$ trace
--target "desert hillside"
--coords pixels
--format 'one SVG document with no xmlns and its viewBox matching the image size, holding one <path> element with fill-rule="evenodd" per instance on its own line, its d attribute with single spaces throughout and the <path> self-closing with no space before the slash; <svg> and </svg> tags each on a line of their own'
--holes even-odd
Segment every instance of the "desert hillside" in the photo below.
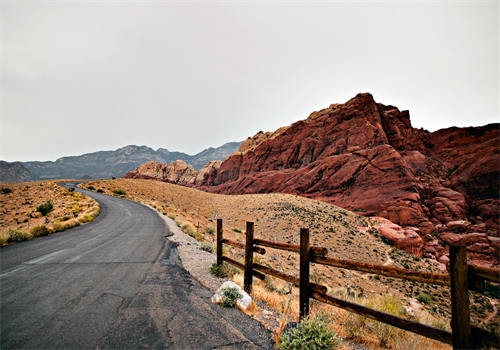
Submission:
<svg viewBox="0 0 500 350">
<path fill-rule="evenodd" d="M 0 246 L 10 244 L 61 231 L 92 221 L 99 213 L 100 209 L 98 203 L 91 198 L 59 186 L 55 181 L 35 181 L 37 182 L 14 183 L 0 182 Z"/>
<path fill-rule="evenodd" d="M 470 257 L 477 263 L 498 266 L 500 241 L 498 228 L 500 213 L 499 189 L 500 169 L 500 124 L 492 124 L 481 127 L 443 129 L 432 133 L 412 127 L 408 111 L 401 111 L 396 107 L 377 103 L 369 93 L 360 94 L 343 104 L 335 104 L 287 127 L 281 128 L 275 132 L 260 133 L 244 141 L 239 151 L 229 156 L 222 163 L 210 164 L 199 172 L 177 173 L 178 166 L 160 166 L 149 162 L 124 176 L 128 178 L 151 178 L 198 188 L 209 192 L 229 194 L 268 193 L 288 193 L 316 199 L 368 216 L 381 216 L 391 221 L 380 232 L 397 246 L 417 256 L 447 261 L 447 250 L 442 241 L 446 236 L 461 234 L 467 243 Z"/>
<path fill-rule="evenodd" d="M 328 248 L 328 255 L 333 257 L 394 266 L 423 271 L 442 271 L 444 266 L 432 260 L 413 256 L 377 238 L 379 222 L 325 202 L 288 194 L 271 194 L 225 195 L 209 193 L 190 188 L 157 181 L 141 179 L 119 179 L 111 181 L 101 181 L 81 185 L 84 189 L 88 186 L 108 194 L 121 196 L 151 205 L 164 214 L 175 220 L 184 231 L 202 241 L 215 245 L 215 218 L 222 218 L 224 225 L 224 236 L 244 243 L 245 221 L 255 221 L 255 237 L 274 241 L 298 244 L 300 227 L 309 227 L 311 234 L 311 244 Z M 449 293 L 447 288 L 382 277 L 378 278 L 366 274 L 323 266 L 316 266 L 311 272 L 312 279 L 328 286 L 332 293 L 343 293 L 347 290 L 355 296 L 385 295 L 389 293 L 403 302 L 406 307 L 413 312 L 425 310 L 437 319 L 450 316 Z M 473 303 L 474 321 L 477 325 L 487 319 L 487 326 L 493 329 L 498 329 L 499 316 L 496 307 L 497 300 L 474 293 Z M 266 255 L 256 257 L 260 262 L 296 276 L 298 272 L 298 254 L 267 249 Z M 227 247 L 229 254 L 241 260 L 243 256 L 240 250 Z M 421 302 L 423 296 L 429 296 L 430 303 Z"/>
</svg>

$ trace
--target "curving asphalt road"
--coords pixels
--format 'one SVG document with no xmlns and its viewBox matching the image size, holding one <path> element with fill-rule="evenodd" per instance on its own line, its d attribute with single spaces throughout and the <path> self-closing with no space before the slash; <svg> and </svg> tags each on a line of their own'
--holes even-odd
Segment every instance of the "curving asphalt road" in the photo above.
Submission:
<svg viewBox="0 0 500 350">
<path fill-rule="evenodd" d="M 271 347 L 270 334 L 256 321 L 236 310 L 213 305 L 209 300 L 211 293 L 192 278 L 180 264 L 175 247 L 166 237 L 168 233 L 164 222 L 153 210 L 132 201 L 79 190 L 96 199 L 101 207 L 101 214 L 93 222 L 64 232 L 0 248 L 0 349 L 251 349 Z"/>
</svg>

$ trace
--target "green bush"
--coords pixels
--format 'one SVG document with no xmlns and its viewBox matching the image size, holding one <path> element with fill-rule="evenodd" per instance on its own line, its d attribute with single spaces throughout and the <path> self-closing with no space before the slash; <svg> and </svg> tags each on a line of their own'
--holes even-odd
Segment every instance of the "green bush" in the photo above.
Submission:
<svg viewBox="0 0 500 350">
<path fill-rule="evenodd" d="M 201 250 L 211 253 L 215 252 L 214 251 L 213 247 L 209 244 L 205 242 L 203 242 L 202 244 L 201 242 L 200 248 Z"/>
<path fill-rule="evenodd" d="M 97 188 L 97 193 L 104 193 L 104 190 L 100 188 L 98 190 Z"/>
<path fill-rule="evenodd" d="M 422 293 L 420 293 L 417 298 L 418 301 L 424 304 L 428 305 L 430 304 L 432 300 L 432 296 L 428 294 Z"/>
<path fill-rule="evenodd" d="M 40 225 L 42 226 L 35 226 L 30 229 L 30 233 L 34 236 L 33 237 L 45 236 L 49 234 L 49 232 L 46 226 Z"/>
<path fill-rule="evenodd" d="M 238 289 L 239 288 L 231 287 L 227 287 L 222 290 L 224 297 L 222 304 L 224 307 L 228 307 L 232 308 L 234 307 L 237 300 L 242 298 L 242 296 Z"/>
<path fill-rule="evenodd" d="M 209 234 L 213 234 L 215 231 L 216 230 L 212 227 L 206 227 L 205 230 L 205 232 Z"/>
<path fill-rule="evenodd" d="M 68 190 L 68 192 L 71 192 L 69 193 L 74 192 L 75 188 L 74 187 L 70 187 Z"/>
<path fill-rule="evenodd" d="M 51 200 L 48 200 L 46 203 L 42 204 L 35 209 L 43 215 L 41 216 L 46 216 L 47 214 L 53 210 L 53 204 Z"/>
<path fill-rule="evenodd" d="M 113 190 L 113 193 L 117 195 L 123 196 L 127 194 L 126 193 L 124 190 L 118 189 L 117 190 Z"/>
<path fill-rule="evenodd" d="M 94 186 L 91 185 L 87 186 L 88 191 L 89 190 L 94 191 L 96 190 Z"/>
<path fill-rule="evenodd" d="M 241 233 L 241 230 L 238 228 L 233 228 L 233 231 L 239 233 Z"/>
<path fill-rule="evenodd" d="M 13 192 L 14 191 L 10 188 L 1 188 L 1 192 L 4 194 L 8 194 Z"/>
<path fill-rule="evenodd" d="M 211 266 L 210 270 L 211 274 L 215 276 L 220 278 L 224 278 L 227 277 L 227 273 L 226 269 L 224 265 L 220 265 L 220 266 L 215 263 Z"/>
<path fill-rule="evenodd" d="M 282 335 L 280 340 L 279 349 L 284 350 L 293 350 L 297 349 L 308 350 L 313 350 L 332 349 L 338 347 L 339 343 L 339 340 L 333 331 L 329 328 L 324 319 L 320 316 L 316 316 L 315 318 L 311 317 L 307 317 L 301 321 L 297 328 L 292 329 Z"/>
</svg>

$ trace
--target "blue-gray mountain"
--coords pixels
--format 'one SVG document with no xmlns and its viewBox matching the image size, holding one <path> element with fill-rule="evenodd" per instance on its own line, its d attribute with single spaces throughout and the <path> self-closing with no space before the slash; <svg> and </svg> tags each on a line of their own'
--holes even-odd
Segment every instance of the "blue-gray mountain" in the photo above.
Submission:
<svg viewBox="0 0 500 350">
<path fill-rule="evenodd" d="M 120 177 L 142 164 L 149 161 L 154 161 L 167 164 L 177 160 L 182 160 L 191 165 L 196 169 L 201 169 L 206 162 L 214 160 L 223 160 L 229 155 L 237 151 L 242 142 L 229 142 L 219 147 L 206 149 L 194 155 L 190 155 L 182 152 L 171 152 L 163 148 L 155 150 L 146 146 L 129 145 L 113 151 L 101 151 L 75 156 L 63 157 L 53 161 L 5 162 L 0 160 L 0 181 L 7 181 L 12 182 L 51 179 L 80 179 L 89 178 Z"/>
</svg>

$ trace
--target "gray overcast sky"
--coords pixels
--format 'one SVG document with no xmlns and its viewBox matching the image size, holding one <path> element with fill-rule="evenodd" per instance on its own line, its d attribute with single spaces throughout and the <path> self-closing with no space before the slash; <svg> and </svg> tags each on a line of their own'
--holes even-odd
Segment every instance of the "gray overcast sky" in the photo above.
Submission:
<svg viewBox="0 0 500 350">
<path fill-rule="evenodd" d="M 195 153 L 207 147 L 244 139 L 260 130 L 273 130 L 308 116 L 312 111 L 346 101 L 359 92 L 371 92 L 377 101 L 410 110 L 413 125 L 433 131 L 443 127 L 479 125 L 498 121 L 499 82 L 498 1 L 382 2 L 263 3 L 211 2 L 73 1 L 33 2 L 0 0 L 0 58 L 0 160 L 54 160 L 59 157 L 137 144 Z"/>
</svg>

